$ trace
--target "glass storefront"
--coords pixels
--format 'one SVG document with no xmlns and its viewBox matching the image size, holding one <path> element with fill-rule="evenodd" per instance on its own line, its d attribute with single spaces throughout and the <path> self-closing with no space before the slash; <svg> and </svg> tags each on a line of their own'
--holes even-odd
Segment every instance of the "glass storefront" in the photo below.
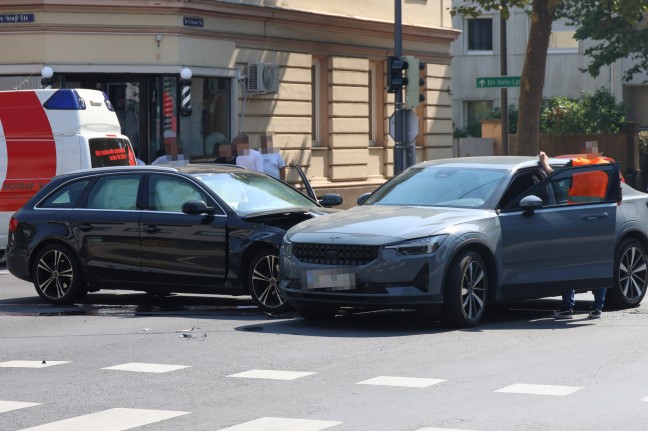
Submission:
<svg viewBox="0 0 648 431">
<path fill-rule="evenodd" d="M 128 136 L 139 159 L 149 164 L 162 155 L 168 155 L 172 160 L 181 159 L 195 161 L 213 161 L 218 153 L 218 145 L 231 142 L 231 78 L 192 77 L 191 82 L 191 116 L 180 116 L 180 100 L 179 76 L 175 75 L 95 74 L 57 74 L 54 85 L 58 87 L 71 88 L 86 88 L 97 89 L 105 92 L 114 106 L 124 135 Z M 32 77 L 13 76 L 0 78 L 0 90 L 12 90 L 22 84 L 21 89 L 40 88 L 40 81 Z"/>
</svg>

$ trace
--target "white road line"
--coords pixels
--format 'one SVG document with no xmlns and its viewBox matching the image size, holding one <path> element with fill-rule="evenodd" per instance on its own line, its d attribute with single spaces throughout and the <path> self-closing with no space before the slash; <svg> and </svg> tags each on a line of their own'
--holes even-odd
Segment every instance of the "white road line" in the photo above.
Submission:
<svg viewBox="0 0 648 431">
<path fill-rule="evenodd" d="M 476 431 L 474 430 L 459 429 L 453 428 L 440 428 L 430 427 L 425 427 L 415 431 Z"/>
<path fill-rule="evenodd" d="M 404 377 L 382 376 L 355 383 L 358 384 L 386 386 L 408 387 L 425 388 L 440 383 L 447 381 L 440 379 L 420 378 Z"/>
<path fill-rule="evenodd" d="M 642 397 L 641 401 L 648 401 L 648 396 L 647 396 L 643 398 Z"/>
<path fill-rule="evenodd" d="M 11 411 L 34 406 L 41 405 L 38 403 L 23 402 L 11 401 L 6 401 L 0 400 L 0 413 Z"/>
<path fill-rule="evenodd" d="M 242 378 L 263 379 L 286 380 L 294 380 L 303 377 L 315 374 L 317 373 L 312 372 L 296 372 L 290 371 L 268 370 L 253 369 L 251 370 L 227 376 L 228 377 Z"/>
<path fill-rule="evenodd" d="M 342 422 L 315 420 L 299 419 L 270 417 L 264 417 L 230 427 L 221 429 L 216 431 L 319 431 L 344 423 Z"/>
<path fill-rule="evenodd" d="M 569 395 L 583 389 L 583 387 L 560 386 L 550 385 L 524 384 L 514 384 L 511 385 L 495 391 L 495 392 L 540 395 L 563 396 Z"/>
<path fill-rule="evenodd" d="M 63 420 L 25 429 L 19 431 L 123 431 L 188 414 L 191 412 L 156 410 L 116 408 Z"/>
<path fill-rule="evenodd" d="M 10 361 L 0 362 L 0 367 L 13 368 L 42 368 L 69 363 L 71 361 L 38 361 L 16 360 Z"/>
<path fill-rule="evenodd" d="M 160 373 L 164 373 L 178 370 L 181 369 L 188 368 L 191 366 L 175 365 L 156 364 L 144 363 L 128 363 L 124 364 L 118 365 L 103 368 L 101 369 L 112 370 L 126 371 L 137 372 Z"/>
</svg>

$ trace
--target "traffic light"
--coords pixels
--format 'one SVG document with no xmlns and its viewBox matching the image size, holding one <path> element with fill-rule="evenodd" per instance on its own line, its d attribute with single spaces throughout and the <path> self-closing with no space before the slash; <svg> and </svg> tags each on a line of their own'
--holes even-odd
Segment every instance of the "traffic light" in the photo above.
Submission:
<svg viewBox="0 0 648 431">
<path fill-rule="evenodd" d="M 408 64 L 402 56 L 401 58 L 389 55 L 387 65 L 387 93 L 396 93 L 396 91 L 401 91 L 403 86 L 408 84 L 407 76 L 404 76 L 404 72 L 408 69 Z"/>
<path fill-rule="evenodd" d="M 407 72 L 407 76 L 405 84 L 405 107 L 409 109 L 414 109 L 422 102 L 425 100 L 425 96 L 419 91 L 421 86 L 425 85 L 425 80 L 419 76 L 420 70 L 425 69 L 425 64 L 418 59 L 412 56 L 406 56 L 405 58 L 408 65 Z"/>
</svg>

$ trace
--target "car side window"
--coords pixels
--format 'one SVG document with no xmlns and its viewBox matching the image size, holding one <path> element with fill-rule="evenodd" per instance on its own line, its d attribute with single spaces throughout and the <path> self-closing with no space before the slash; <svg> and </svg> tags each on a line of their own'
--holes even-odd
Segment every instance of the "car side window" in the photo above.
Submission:
<svg viewBox="0 0 648 431">
<path fill-rule="evenodd" d="M 513 201 L 516 198 L 542 180 L 542 178 L 539 173 L 534 171 L 535 172 L 523 172 L 514 177 L 513 179 L 500 200 L 499 208 L 507 208 Z"/>
<path fill-rule="evenodd" d="M 74 208 L 90 181 L 88 180 L 78 180 L 80 181 L 75 181 L 65 184 L 50 195 L 38 206 L 41 208 Z"/>
<path fill-rule="evenodd" d="M 210 200 L 207 195 L 194 184 L 181 177 L 165 175 L 151 175 L 149 185 L 149 210 L 155 211 L 172 212 L 181 212 L 182 204 L 188 201 L 202 201 L 208 203 Z"/>
<path fill-rule="evenodd" d="M 530 190 L 524 195 L 535 195 L 543 200 L 543 206 L 563 206 L 579 204 L 589 204 L 607 202 L 614 202 L 620 199 L 619 191 L 620 187 L 619 170 L 617 164 L 600 164 L 585 166 L 563 168 L 553 174 Z M 508 209 L 518 209 L 520 195 Z"/>
<path fill-rule="evenodd" d="M 87 209 L 93 209 L 128 210 L 135 210 L 137 207 L 137 198 L 141 175 L 115 175 L 100 177 L 90 191 L 88 198 Z"/>
</svg>

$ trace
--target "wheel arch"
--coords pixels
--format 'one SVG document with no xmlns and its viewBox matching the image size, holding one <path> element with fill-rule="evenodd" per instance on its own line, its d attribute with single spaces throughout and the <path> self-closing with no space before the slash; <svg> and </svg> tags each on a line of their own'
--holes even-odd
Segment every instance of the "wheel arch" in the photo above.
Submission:
<svg viewBox="0 0 648 431">
<path fill-rule="evenodd" d="M 480 242 L 469 242 L 456 249 L 448 261 L 449 263 L 445 269 L 443 280 L 444 290 L 446 285 L 448 276 L 448 269 L 453 265 L 451 265 L 461 253 L 467 250 L 477 252 L 482 258 L 487 267 L 488 275 L 488 287 L 487 297 L 490 302 L 496 299 L 496 287 L 498 282 L 497 265 L 494 254 L 488 246 Z"/>
<path fill-rule="evenodd" d="M 80 257 L 78 253 L 73 246 L 64 241 L 60 239 L 54 238 L 49 238 L 42 241 L 35 246 L 30 252 L 28 267 L 30 276 L 33 282 L 33 276 L 32 272 L 34 263 L 37 256 L 42 249 L 50 245 L 56 244 L 57 245 L 62 245 L 71 251 L 74 257 L 77 261 L 80 267 L 84 280 L 87 280 L 85 271 L 86 267 L 85 263 Z"/>
<path fill-rule="evenodd" d="M 632 239 L 636 240 L 641 243 L 645 250 L 648 251 L 648 238 L 645 234 L 640 231 L 636 229 L 632 229 L 625 232 L 617 239 L 615 246 L 615 252 L 619 245 L 623 243 L 627 239 Z"/>
<path fill-rule="evenodd" d="M 246 276 L 250 268 L 251 263 L 251 259 L 258 253 L 264 250 L 271 250 L 276 251 L 277 255 L 279 254 L 279 247 L 275 244 L 271 242 L 263 242 L 255 242 L 245 249 L 241 256 L 241 261 L 240 261 L 238 277 L 241 283 L 246 290 L 250 288 L 247 284 L 247 280 Z"/>
</svg>

